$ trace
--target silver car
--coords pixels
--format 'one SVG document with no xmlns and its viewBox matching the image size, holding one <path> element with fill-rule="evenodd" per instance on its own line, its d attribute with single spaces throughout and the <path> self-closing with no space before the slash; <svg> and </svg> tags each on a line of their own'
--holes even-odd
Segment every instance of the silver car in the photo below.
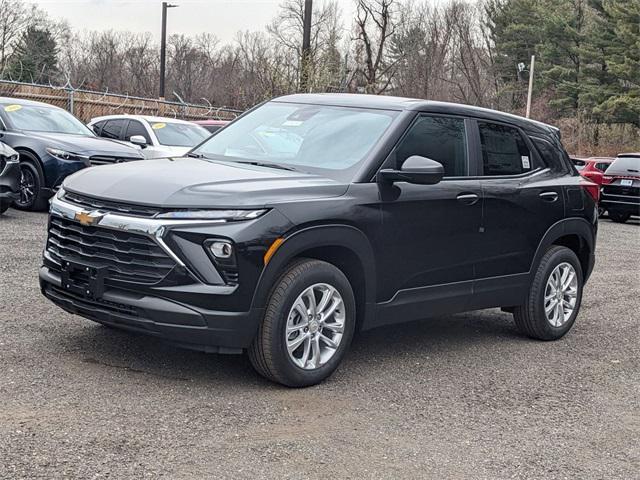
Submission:
<svg viewBox="0 0 640 480">
<path fill-rule="evenodd" d="M 93 118 L 88 125 L 98 136 L 115 140 L 119 140 L 140 147 L 145 159 L 164 158 L 184 155 L 195 146 L 199 144 L 211 135 L 205 128 L 186 121 L 170 118 L 139 115 L 112 115 Z"/>
</svg>

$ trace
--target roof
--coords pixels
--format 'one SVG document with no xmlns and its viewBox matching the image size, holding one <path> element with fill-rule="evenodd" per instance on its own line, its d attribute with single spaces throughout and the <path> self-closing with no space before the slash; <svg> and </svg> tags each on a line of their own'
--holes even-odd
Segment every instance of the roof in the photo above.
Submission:
<svg viewBox="0 0 640 480">
<path fill-rule="evenodd" d="M 618 154 L 618 157 L 640 157 L 640 152 L 632 152 L 628 153 L 622 153 Z"/>
<path fill-rule="evenodd" d="M 210 126 L 214 125 L 217 126 L 223 126 L 231 122 L 228 120 L 204 119 L 206 120 L 195 120 L 191 122 L 193 123 L 205 126 L 205 125 Z"/>
<path fill-rule="evenodd" d="M 0 104 L 12 104 L 26 106 L 38 106 L 42 107 L 42 106 L 54 108 L 61 108 L 54 105 L 47 103 L 29 100 L 20 98 L 10 97 L 0 97 Z"/>
<path fill-rule="evenodd" d="M 151 123 L 173 123 L 192 124 L 192 122 L 182 120 L 170 117 L 163 117 L 143 115 L 125 114 L 118 114 L 114 115 L 109 115 L 97 117 L 92 118 L 90 122 L 91 123 L 102 120 L 123 118 L 124 119 L 128 119 L 145 120 Z"/>
<path fill-rule="evenodd" d="M 433 113 L 452 114 L 498 121 L 502 121 L 513 124 L 530 131 L 559 132 L 556 127 L 540 122 L 504 112 L 475 106 L 453 103 L 411 98 L 377 95 L 333 93 L 323 93 L 319 94 L 298 94 L 288 95 L 276 98 L 272 101 L 282 103 L 301 103 L 305 104 L 338 106 L 401 111 L 417 111 Z"/>
</svg>

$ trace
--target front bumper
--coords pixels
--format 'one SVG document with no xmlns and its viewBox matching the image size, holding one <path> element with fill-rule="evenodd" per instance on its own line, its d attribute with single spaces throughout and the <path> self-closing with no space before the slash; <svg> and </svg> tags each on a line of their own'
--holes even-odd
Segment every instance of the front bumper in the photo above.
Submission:
<svg viewBox="0 0 640 480">
<path fill-rule="evenodd" d="M 0 200 L 5 200 L 12 201 L 19 198 L 20 174 L 20 170 L 19 163 L 15 163 L 7 163 L 4 168 L 0 173 Z"/>
<path fill-rule="evenodd" d="M 239 352 L 251 345 L 264 311 L 263 306 L 253 306 L 254 293 L 263 267 L 262 259 L 268 240 L 257 240 L 256 232 L 265 231 L 265 221 L 273 232 L 288 227 L 288 221 L 275 211 L 252 221 L 207 224 L 202 222 L 133 217 L 117 213 L 93 210 L 101 218 L 95 225 L 87 226 L 75 220 L 77 213 L 86 211 L 82 207 L 55 197 L 52 202 L 48 238 L 39 275 L 41 291 L 51 301 L 65 310 L 97 322 L 158 337 L 183 347 L 211 352 L 230 353 Z M 218 268 L 204 253 L 203 245 L 211 238 L 229 239 L 235 244 L 237 253 L 236 277 L 216 273 Z M 135 276 L 137 272 L 117 271 L 121 268 L 130 269 L 137 265 L 141 249 L 150 251 L 147 261 L 162 257 L 162 273 L 151 282 Z M 105 247 L 110 247 L 109 255 L 105 255 Z"/>
<path fill-rule="evenodd" d="M 92 298 L 68 291 L 63 287 L 60 275 L 52 269 L 42 266 L 39 273 L 40 287 L 44 296 L 66 311 L 100 323 L 157 337 L 181 347 L 213 353 L 239 353 L 250 345 L 263 313 L 262 309 L 253 309 L 247 312 L 233 312 L 205 310 L 159 297 L 122 290 L 106 289 L 99 299 Z"/>
</svg>

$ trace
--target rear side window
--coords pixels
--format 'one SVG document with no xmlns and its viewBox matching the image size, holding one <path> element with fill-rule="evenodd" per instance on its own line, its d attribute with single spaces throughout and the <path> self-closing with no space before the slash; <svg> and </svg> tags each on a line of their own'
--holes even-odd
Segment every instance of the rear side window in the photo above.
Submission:
<svg viewBox="0 0 640 480">
<path fill-rule="evenodd" d="M 421 116 L 414 122 L 395 150 L 397 168 L 400 168 L 407 158 L 416 155 L 435 160 L 443 165 L 446 177 L 467 176 L 467 150 L 465 125 L 463 119 L 433 116 Z"/>
<path fill-rule="evenodd" d="M 100 136 L 107 138 L 114 139 L 120 139 L 121 137 L 122 129 L 124 126 L 125 121 L 120 119 L 116 120 L 108 120 L 102 128 Z"/>
<path fill-rule="evenodd" d="M 148 145 L 152 143 L 148 133 L 144 125 L 140 122 L 136 120 L 130 120 L 124 137 L 127 141 L 133 136 L 139 135 L 144 137 Z"/>
<path fill-rule="evenodd" d="M 596 163 L 595 166 L 596 169 L 603 172 L 607 169 L 610 164 L 608 163 Z"/>
<path fill-rule="evenodd" d="M 503 125 L 490 123 L 478 122 L 481 143 L 483 166 L 483 175 L 488 176 L 519 175 L 535 169 L 534 160 L 528 147 L 518 129 Z"/>
<path fill-rule="evenodd" d="M 99 136 L 101 135 L 101 130 L 106 122 L 107 121 L 99 121 L 92 125 L 91 127 L 95 134 Z"/>
</svg>

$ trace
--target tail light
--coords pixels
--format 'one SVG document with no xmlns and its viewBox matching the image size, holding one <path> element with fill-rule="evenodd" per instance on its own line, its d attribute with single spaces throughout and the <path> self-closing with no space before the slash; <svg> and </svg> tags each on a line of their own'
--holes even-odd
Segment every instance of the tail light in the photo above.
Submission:
<svg viewBox="0 0 640 480">
<path fill-rule="evenodd" d="M 590 195 L 594 200 L 597 204 L 599 202 L 600 194 L 600 189 L 599 185 L 596 184 L 587 180 L 583 180 L 580 182 L 580 186 L 584 188 Z"/>
<path fill-rule="evenodd" d="M 602 178 L 602 184 L 610 184 L 613 180 L 614 178 L 611 176 L 603 175 Z"/>
</svg>

